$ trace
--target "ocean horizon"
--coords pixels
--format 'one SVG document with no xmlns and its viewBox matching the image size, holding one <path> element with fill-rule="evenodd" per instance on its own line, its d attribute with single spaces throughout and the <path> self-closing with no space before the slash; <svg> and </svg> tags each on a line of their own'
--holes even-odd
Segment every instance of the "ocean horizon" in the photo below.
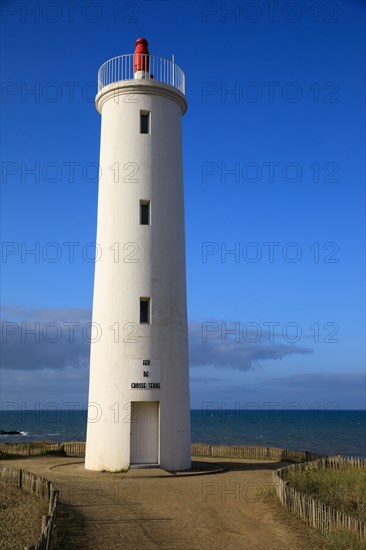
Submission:
<svg viewBox="0 0 366 550">
<path fill-rule="evenodd" d="M 244 445 L 276 447 L 313 452 L 325 455 L 355 456 L 366 458 L 366 410 L 299 410 L 289 409 L 279 410 L 257 409 L 245 410 L 233 409 L 229 410 L 191 409 L 191 443 L 203 443 L 221 445 Z M 0 443 L 19 443 L 39 441 L 85 441 L 86 437 L 87 419 L 85 410 L 40 410 L 0 411 L 0 431 L 18 431 L 21 435 L 0 435 Z M 128 412 L 123 411 L 124 417 L 115 417 L 115 421 L 129 421 Z M 110 412 L 116 415 L 116 410 Z"/>
</svg>

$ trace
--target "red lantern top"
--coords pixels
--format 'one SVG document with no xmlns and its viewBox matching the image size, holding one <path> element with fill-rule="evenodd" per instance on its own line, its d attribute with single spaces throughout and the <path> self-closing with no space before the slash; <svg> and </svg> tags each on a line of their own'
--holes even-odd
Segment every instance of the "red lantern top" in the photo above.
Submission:
<svg viewBox="0 0 366 550">
<path fill-rule="evenodd" d="M 149 58 L 148 43 L 145 38 L 138 38 L 136 41 L 136 46 L 135 48 L 133 62 L 134 60 L 134 72 L 141 71 L 149 71 Z"/>
</svg>

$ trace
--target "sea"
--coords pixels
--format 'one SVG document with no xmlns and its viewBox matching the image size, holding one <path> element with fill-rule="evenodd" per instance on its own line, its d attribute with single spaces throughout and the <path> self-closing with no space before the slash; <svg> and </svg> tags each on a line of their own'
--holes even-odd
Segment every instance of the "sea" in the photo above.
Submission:
<svg viewBox="0 0 366 550">
<path fill-rule="evenodd" d="M 366 411 L 358 410 L 277 410 L 264 409 L 236 410 L 205 410 L 191 410 L 191 435 L 192 443 L 203 443 L 221 445 L 244 445 L 276 447 L 314 452 L 323 455 L 339 455 L 366 458 Z M 0 442 L 4 443 L 42 441 L 64 442 L 69 441 L 86 441 L 87 416 L 85 410 L 44 410 L 0 411 L 0 431 L 18 431 L 21 435 L 0 435 Z"/>
</svg>

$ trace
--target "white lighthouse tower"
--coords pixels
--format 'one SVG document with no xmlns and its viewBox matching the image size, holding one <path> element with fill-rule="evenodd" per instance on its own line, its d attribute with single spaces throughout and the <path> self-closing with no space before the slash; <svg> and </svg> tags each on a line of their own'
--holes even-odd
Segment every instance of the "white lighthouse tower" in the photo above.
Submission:
<svg viewBox="0 0 366 550">
<path fill-rule="evenodd" d="M 85 465 L 86 469 L 114 471 L 136 466 L 140 467 L 158 465 L 169 470 L 187 470 L 191 466 L 185 256 L 184 212 L 181 119 L 186 110 L 184 72 L 171 60 L 149 55 L 147 40 L 141 38 L 136 41 L 136 52 L 108 60 L 99 70 L 99 89 L 96 99 L 96 108 L 102 116 L 97 234 L 97 258 L 95 270 L 87 436 Z"/>
</svg>

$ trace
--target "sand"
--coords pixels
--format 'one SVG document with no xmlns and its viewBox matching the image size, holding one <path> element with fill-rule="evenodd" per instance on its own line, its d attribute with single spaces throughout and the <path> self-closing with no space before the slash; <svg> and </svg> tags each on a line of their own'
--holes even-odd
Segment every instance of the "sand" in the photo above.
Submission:
<svg viewBox="0 0 366 550">
<path fill-rule="evenodd" d="M 48 502 L 44 499 L 40 499 L 36 496 L 22 491 L 17 487 L 6 484 L 0 483 L 0 546 L 1 550 L 11 550 L 22 549 L 27 545 L 36 541 L 41 534 L 42 516 L 48 513 Z"/>
<path fill-rule="evenodd" d="M 144 550 L 160 549 L 189 550 L 257 550 L 270 549 L 309 550 L 317 547 L 318 535 L 296 518 L 283 511 L 274 499 L 268 498 L 268 493 L 272 483 L 272 470 L 283 465 L 282 463 L 236 459 L 221 459 L 219 463 L 228 469 L 224 472 L 207 475 L 177 476 L 161 471 L 130 470 L 127 474 L 88 472 L 84 468 L 82 459 L 58 457 L 37 457 L 0 461 L 8 466 L 21 467 L 39 474 L 53 481 L 61 491 L 61 508 L 53 548 Z M 197 461 L 216 464 L 218 460 L 200 457 Z"/>
</svg>

